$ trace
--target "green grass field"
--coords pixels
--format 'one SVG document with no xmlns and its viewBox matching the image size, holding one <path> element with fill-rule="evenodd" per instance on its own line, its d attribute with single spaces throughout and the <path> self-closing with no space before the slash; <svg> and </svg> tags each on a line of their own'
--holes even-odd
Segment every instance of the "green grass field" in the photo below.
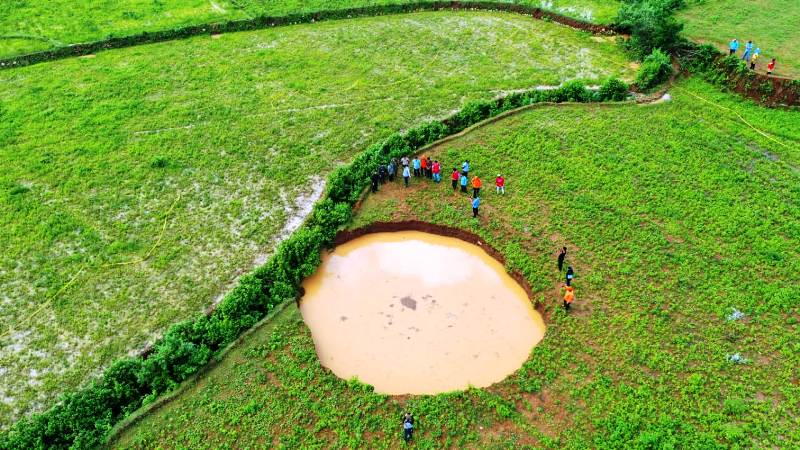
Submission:
<svg viewBox="0 0 800 450">
<path fill-rule="evenodd" d="M 718 0 L 688 0 L 688 7 L 679 12 L 678 16 L 685 24 L 684 35 L 695 41 L 714 44 L 727 53 L 728 43 L 735 37 L 741 44 L 739 55 L 741 55 L 746 41 L 751 40 L 762 49 L 762 57 L 758 69 L 763 73 L 770 58 L 778 58 L 774 74 L 791 78 L 800 78 L 800 34 L 797 30 L 800 23 L 800 2 L 793 0 L 736 0 L 732 1 Z"/>
<path fill-rule="evenodd" d="M 277 1 L 255 0 L 173 0 L 169 2 L 144 0 L 97 1 L 45 0 L 8 0 L 0 3 L 0 58 L 72 44 L 103 39 L 109 36 L 123 36 L 142 32 L 168 29 L 182 26 L 254 17 L 260 15 L 276 16 L 304 12 L 372 5 L 404 3 L 412 0 L 295 0 Z M 537 6 L 569 16 L 600 23 L 609 23 L 614 19 L 619 4 L 617 0 L 524 0 L 520 3 Z"/>
<path fill-rule="evenodd" d="M 485 189 L 480 220 L 472 220 L 466 196 L 452 193 L 448 183 L 414 182 L 409 190 L 396 183 L 367 198 L 351 226 L 356 227 L 378 220 L 419 219 L 475 231 L 507 256 L 509 267 L 525 274 L 549 315 L 547 335 L 518 373 L 488 389 L 434 396 L 392 398 L 374 394 L 361 386 L 339 380 L 319 366 L 310 335 L 292 306 L 275 328 L 265 328 L 250 336 L 219 365 L 171 402 L 126 432 L 116 446 L 121 448 L 316 447 L 397 447 L 400 443 L 399 416 L 405 408 L 418 416 L 417 445 L 423 448 L 461 447 L 610 448 L 793 448 L 800 445 L 799 321 L 797 273 L 800 268 L 800 130 L 795 112 L 762 109 L 693 79 L 672 88 L 673 101 L 649 105 L 581 105 L 541 106 L 497 122 L 425 152 L 450 165 L 469 157 L 475 172 L 488 181 L 501 171 L 508 179 L 505 197 Z M 569 316 L 562 312 L 554 253 L 562 243 L 570 247 L 568 263 L 576 269 L 577 302 Z M 735 308 L 746 314 L 741 320 L 726 319 Z M 739 353 L 745 364 L 729 362 L 727 356 Z M 737 113 L 756 129 L 740 122 Z"/>
<path fill-rule="evenodd" d="M 491 98 L 506 92 L 576 78 L 596 79 L 612 75 L 633 76 L 614 43 L 600 42 L 568 28 L 511 14 L 442 12 L 331 22 L 149 45 L 0 72 L 0 196 L 0 240 L 5 244 L 0 261 L 0 422 L 5 427 L 22 415 L 49 407 L 57 395 L 100 373 L 108 363 L 153 341 L 168 325 L 198 313 L 231 288 L 234 279 L 264 259 L 278 240 L 298 224 L 322 189 L 327 173 L 372 143 L 397 130 L 448 114 L 469 100 Z"/>
</svg>

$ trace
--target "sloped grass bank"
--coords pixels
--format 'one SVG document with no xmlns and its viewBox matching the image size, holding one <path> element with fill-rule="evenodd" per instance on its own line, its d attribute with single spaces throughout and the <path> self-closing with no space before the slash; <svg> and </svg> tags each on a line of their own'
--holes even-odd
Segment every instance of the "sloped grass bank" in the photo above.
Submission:
<svg viewBox="0 0 800 450">
<path fill-rule="evenodd" d="M 264 262 L 278 240 L 299 224 L 323 189 L 328 174 L 372 143 L 398 130 L 449 114 L 471 100 L 486 99 L 538 85 L 557 85 L 565 79 L 631 75 L 624 58 L 611 43 L 594 42 L 588 35 L 560 26 L 513 15 L 478 12 L 447 12 L 360 19 L 225 35 L 218 39 L 204 37 L 101 53 L 96 58 L 67 60 L 0 73 L 0 190 L 0 239 L 5 247 L 0 259 L 0 359 L 0 428 L 5 428 L 24 415 L 50 407 L 59 394 L 87 382 L 115 359 L 150 345 L 168 326 L 208 308 L 237 276 Z"/>
<path fill-rule="evenodd" d="M 348 226 L 351 230 L 377 221 L 422 220 L 475 232 L 506 256 L 509 269 L 522 271 L 551 315 L 547 335 L 518 373 L 492 388 L 445 395 L 395 398 L 375 395 L 363 386 L 339 380 L 319 366 L 308 330 L 300 324 L 272 335 L 253 336 L 242 344 L 240 357 L 217 369 L 195 387 L 124 433 L 116 443 L 119 448 L 155 448 L 165 445 L 209 447 L 274 445 L 391 447 L 400 443 L 399 414 L 410 408 L 418 417 L 417 443 L 421 446 L 533 446 L 541 448 L 728 448 L 732 446 L 792 448 L 800 443 L 800 388 L 796 374 L 800 320 L 794 275 L 800 267 L 798 217 L 800 162 L 800 135 L 793 112 L 763 109 L 694 79 L 676 84 L 671 102 L 648 105 L 569 105 L 534 108 L 423 151 L 451 166 L 468 157 L 485 182 L 481 219 L 474 221 L 465 196 L 453 192 L 448 185 L 416 180 L 408 190 L 396 182 L 367 197 Z M 576 268 L 577 299 L 570 316 L 561 311 L 554 252 L 563 244 L 569 247 L 568 263 Z M 508 178 L 506 196 L 492 193 L 490 181 L 498 171 Z M 731 363 L 727 356 L 739 353 L 744 364 Z M 736 114 L 751 123 L 770 138 L 743 124 Z M 744 312 L 744 318 L 728 320 L 734 309 Z"/>
<path fill-rule="evenodd" d="M 105 45 L 98 45 L 96 49 L 131 45 L 135 43 L 161 41 L 209 31 L 213 28 L 230 31 L 265 27 L 276 22 L 294 23 L 353 15 L 373 15 L 389 13 L 394 10 L 408 9 L 407 5 L 433 3 L 410 0 L 324 0 L 284 0 L 274 1 L 252 0 L 174 0 L 168 3 L 127 0 L 101 3 L 77 2 L 66 0 L 44 0 L 40 1 L 13 1 L 0 3 L 0 59 L 37 52 L 64 48 L 72 44 L 107 41 Z M 585 22 L 608 24 L 614 19 L 619 4 L 617 0 L 538 0 L 482 2 L 468 0 L 463 2 L 454 2 L 454 7 L 496 4 L 499 9 L 514 5 L 529 9 L 538 8 Z M 63 54 L 79 54 L 73 49 Z"/>
</svg>

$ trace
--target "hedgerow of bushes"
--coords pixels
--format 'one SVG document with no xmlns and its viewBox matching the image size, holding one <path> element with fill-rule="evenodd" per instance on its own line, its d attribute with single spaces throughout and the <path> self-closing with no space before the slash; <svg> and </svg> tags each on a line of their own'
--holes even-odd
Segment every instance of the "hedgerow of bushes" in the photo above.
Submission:
<svg viewBox="0 0 800 450">
<path fill-rule="evenodd" d="M 339 168 L 331 174 L 324 199 L 318 202 L 302 227 L 281 243 L 267 263 L 240 279 L 238 284 L 210 315 L 205 315 L 173 325 L 154 345 L 149 355 L 118 360 L 107 369 L 102 378 L 77 391 L 64 395 L 59 403 L 48 411 L 22 420 L 0 437 L 0 449 L 77 448 L 91 448 L 101 444 L 114 425 L 135 410 L 176 386 L 196 372 L 242 333 L 253 326 L 279 304 L 300 297 L 300 282 L 315 271 L 320 262 L 321 251 L 331 245 L 338 231 L 350 221 L 352 208 L 369 184 L 370 175 L 378 165 L 411 153 L 423 146 L 508 110 L 539 102 L 586 102 L 624 99 L 626 86 L 622 81 L 612 79 L 605 81 L 598 92 L 589 91 L 581 82 L 573 81 L 558 89 L 518 93 L 492 101 L 470 102 L 456 114 L 444 120 L 430 122 L 391 136 L 384 141 L 369 147 L 350 164 Z"/>
</svg>

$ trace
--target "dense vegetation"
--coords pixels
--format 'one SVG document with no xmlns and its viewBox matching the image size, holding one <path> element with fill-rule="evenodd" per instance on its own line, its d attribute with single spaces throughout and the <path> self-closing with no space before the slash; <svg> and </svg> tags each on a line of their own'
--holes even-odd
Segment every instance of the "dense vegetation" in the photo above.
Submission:
<svg viewBox="0 0 800 450">
<path fill-rule="evenodd" d="M 446 114 L 470 100 L 492 98 L 507 91 L 554 84 L 573 77 L 631 76 L 623 55 L 613 45 L 563 27 L 515 15 L 467 12 L 418 14 L 336 22 L 186 40 L 101 53 L 95 58 L 70 60 L 0 72 L 0 157 L 5 161 L 1 175 L 0 236 L 4 246 L 0 267 L 3 306 L 0 310 L 0 366 L 9 368 L 0 373 L 0 423 L 5 427 L 34 407 L 47 408 L 58 394 L 77 385 L 119 357 L 150 342 L 169 325 L 209 306 L 216 296 L 229 290 L 231 281 L 262 259 L 307 211 L 331 170 L 391 132 Z M 143 263 L 115 265 L 146 258 Z"/>
<path fill-rule="evenodd" d="M 0 3 L 0 58 L 77 43 L 103 39 L 109 36 L 125 36 L 145 31 L 149 32 L 220 21 L 250 18 L 263 15 L 275 16 L 363 6 L 405 3 L 413 3 L 414 0 L 285 0 L 278 1 L 256 0 L 173 0 L 168 2 L 132 0 L 93 2 L 65 0 L 7 0 Z M 617 0 L 524 0 L 519 3 L 539 7 L 579 19 L 600 23 L 609 23 L 615 16 L 618 5 Z"/>
<path fill-rule="evenodd" d="M 488 180 L 499 171 L 508 179 L 506 196 L 485 192 L 481 220 L 472 220 L 466 197 L 423 180 L 406 189 L 394 184 L 367 198 L 350 226 L 357 227 L 378 220 L 420 219 L 475 231 L 508 257 L 508 268 L 523 271 L 550 315 L 547 336 L 516 375 L 488 389 L 433 396 L 391 398 L 374 394 L 360 385 L 341 381 L 319 367 L 307 329 L 288 312 L 283 325 L 252 334 L 223 364 L 166 405 L 123 434 L 119 447 L 150 448 L 166 445 L 200 448 L 260 446 L 266 443 L 302 446 L 387 446 L 399 443 L 398 414 L 411 408 L 419 417 L 419 446 L 530 445 L 547 448 L 657 448 L 795 447 L 800 443 L 800 387 L 797 376 L 800 330 L 799 288 L 793 281 L 800 266 L 800 189 L 800 132 L 794 112 L 764 110 L 691 79 L 674 87 L 673 101 L 647 106 L 570 106 L 537 108 L 490 125 L 425 152 L 449 165 L 470 157 L 475 172 Z M 578 300 L 569 316 L 560 309 L 553 252 L 563 242 L 570 247 L 569 263 L 576 268 Z"/>
</svg>

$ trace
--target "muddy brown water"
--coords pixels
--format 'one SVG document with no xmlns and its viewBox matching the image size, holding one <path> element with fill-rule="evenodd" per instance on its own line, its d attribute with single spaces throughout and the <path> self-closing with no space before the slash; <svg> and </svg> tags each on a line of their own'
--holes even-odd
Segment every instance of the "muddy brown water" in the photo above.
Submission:
<svg viewBox="0 0 800 450">
<path fill-rule="evenodd" d="M 332 253 L 325 255 L 318 271 L 303 283 L 305 294 L 300 303 L 301 314 L 311 331 L 322 364 L 344 380 L 356 377 L 363 382 L 373 385 L 378 392 L 389 394 L 430 394 L 463 389 L 469 386 L 485 387 L 501 380 L 518 369 L 544 335 L 545 325 L 521 286 L 508 275 L 503 266 L 476 245 L 454 238 L 414 231 L 369 234 L 338 246 Z"/>
</svg>

